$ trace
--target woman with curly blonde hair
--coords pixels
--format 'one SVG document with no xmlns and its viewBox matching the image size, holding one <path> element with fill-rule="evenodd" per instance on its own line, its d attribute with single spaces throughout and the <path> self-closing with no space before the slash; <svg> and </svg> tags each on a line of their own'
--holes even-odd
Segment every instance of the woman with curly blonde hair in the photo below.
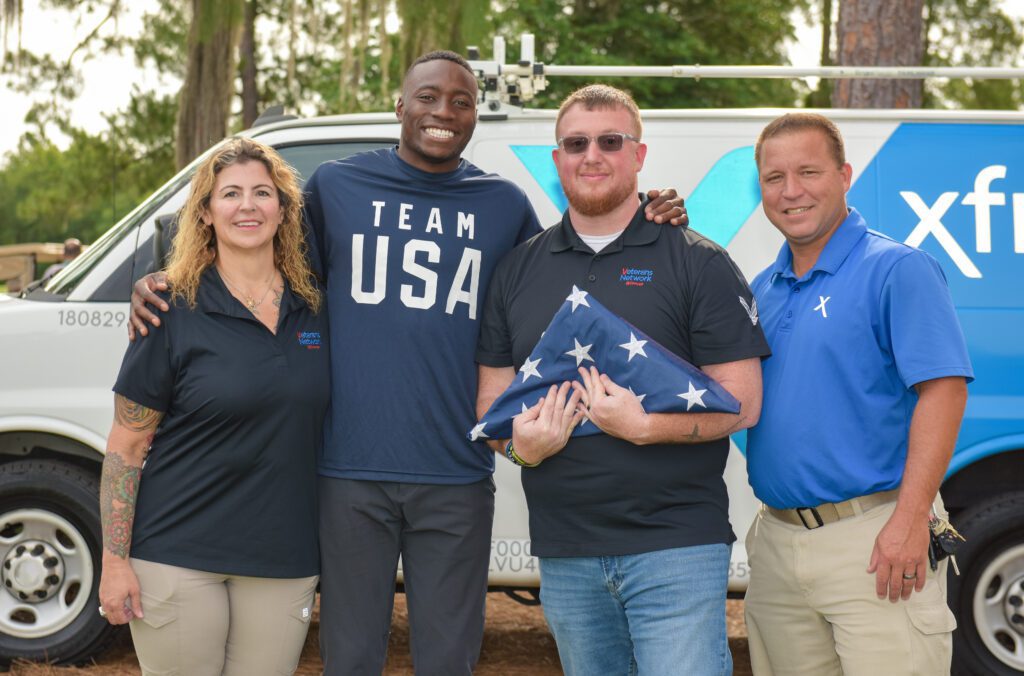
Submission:
<svg viewBox="0 0 1024 676">
<path fill-rule="evenodd" d="M 169 307 L 165 319 L 146 339 L 129 344 L 115 387 L 115 414 L 103 466 L 100 497 L 104 544 L 99 613 L 115 624 L 129 623 L 143 674 L 288 674 L 295 670 L 308 627 L 319 570 L 316 528 L 316 464 L 329 397 L 327 318 L 321 295 L 305 257 L 301 191 L 293 171 L 269 146 L 241 137 L 225 142 L 196 170 L 187 202 L 181 211 L 167 271 L 170 290 L 160 296 Z"/>
</svg>

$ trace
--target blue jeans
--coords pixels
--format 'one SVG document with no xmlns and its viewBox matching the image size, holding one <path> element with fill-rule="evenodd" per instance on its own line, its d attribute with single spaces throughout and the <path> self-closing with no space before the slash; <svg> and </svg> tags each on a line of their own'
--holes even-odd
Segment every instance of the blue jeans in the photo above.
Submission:
<svg viewBox="0 0 1024 676">
<path fill-rule="evenodd" d="M 546 618 L 556 640 L 563 669 L 567 676 L 637 676 L 727 676 L 732 673 L 732 659 L 727 640 L 725 607 L 731 546 L 722 544 L 678 548 L 626 556 L 540 558 L 541 598 Z"/>
</svg>

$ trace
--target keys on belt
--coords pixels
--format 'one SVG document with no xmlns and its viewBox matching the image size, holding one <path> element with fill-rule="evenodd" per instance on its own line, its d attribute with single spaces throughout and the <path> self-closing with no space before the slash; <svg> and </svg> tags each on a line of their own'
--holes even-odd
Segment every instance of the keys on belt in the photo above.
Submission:
<svg viewBox="0 0 1024 676">
<path fill-rule="evenodd" d="M 808 529 L 816 529 L 828 524 L 862 513 L 881 505 L 896 501 L 898 494 L 898 488 L 855 498 L 837 503 L 825 503 L 812 507 L 805 507 L 790 509 L 778 509 L 765 505 L 766 510 L 775 517 L 787 523 L 802 526 Z"/>
</svg>

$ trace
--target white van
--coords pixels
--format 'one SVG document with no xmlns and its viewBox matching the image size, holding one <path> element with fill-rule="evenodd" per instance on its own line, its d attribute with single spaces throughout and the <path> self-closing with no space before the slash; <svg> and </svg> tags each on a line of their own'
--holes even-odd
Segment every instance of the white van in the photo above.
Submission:
<svg viewBox="0 0 1024 676">
<path fill-rule="evenodd" d="M 928 250 L 944 266 L 970 347 L 976 373 L 958 446 L 942 493 L 968 543 L 958 559 L 963 576 L 952 579 L 950 602 L 959 620 L 955 658 L 961 666 L 983 674 L 1024 672 L 1024 382 L 1019 374 L 1024 360 L 1024 120 L 1020 113 L 831 110 L 845 137 L 855 179 L 849 198 L 874 228 Z M 112 419 L 112 385 L 126 345 L 127 304 L 133 281 L 154 269 L 167 245 L 160 233 L 184 200 L 194 162 L 147 199 L 46 285 L 18 298 L 0 298 L 0 660 L 18 658 L 79 662 L 102 649 L 112 632 L 96 612 L 101 539 L 97 494 L 105 437 Z M 783 241 L 761 212 L 752 151 L 758 132 L 782 110 L 660 110 L 644 112 L 647 159 L 641 178 L 641 188 L 675 186 L 685 197 L 692 227 L 726 246 L 749 279 L 773 259 Z M 556 224 L 565 203 L 549 153 L 554 145 L 554 111 L 522 109 L 501 104 L 481 107 L 480 123 L 463 156 L 482 168 L 503 175 L 524 187 L 543 223 Z M 400 128 L 391 113 L 264 121 L 245 134 L 272 145 L 306 178 L 320 162 L 397 143 Z M 535 602 L 539 574 L 530 550 L 526 508 L 516 467 L 498 457 L 496 510 L 490 569 L 491 588 L 510 591 L 525 602 Z M 745 434 L 736 435 L 727 471 L 733 529 L 741 538 L 733 547 L 729 591 L 741 596 L 749 574 L 742 539 L 758 506 L 745 479 Z"/>
</svg>

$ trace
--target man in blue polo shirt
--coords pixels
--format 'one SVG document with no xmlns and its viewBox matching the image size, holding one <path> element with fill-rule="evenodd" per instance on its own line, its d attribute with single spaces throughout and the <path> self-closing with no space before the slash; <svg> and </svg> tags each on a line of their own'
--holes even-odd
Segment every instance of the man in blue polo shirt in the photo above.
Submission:
<svg viewBox="0 0 1024 676">
<path fill-rule="evenodd" d="M 852 171 L 845 158 L 842 138 L 833 122 L 817 114 L 791 113 L 772 122 L 760 133 L 755 152 L 765 214 L 787 239 L 776 260 L 752 284 L 772 356 L 764 361 L 764 398 L 759 424 L 748 433 L 748 467 L 754 492 L 765 503 L 746 540 L 752 573 L 745 605 L 752 663 L 755 674 L 948 674 L 955 620 L 945 604 L 945 561 L 932 571 L 927 558 L 929 514 L 944 515 L 937 493 L 956 440 L 972 370 L 942 271 L 930 255 L 869 230 L 859 213 L 845 204 Z"/>
</svg>

